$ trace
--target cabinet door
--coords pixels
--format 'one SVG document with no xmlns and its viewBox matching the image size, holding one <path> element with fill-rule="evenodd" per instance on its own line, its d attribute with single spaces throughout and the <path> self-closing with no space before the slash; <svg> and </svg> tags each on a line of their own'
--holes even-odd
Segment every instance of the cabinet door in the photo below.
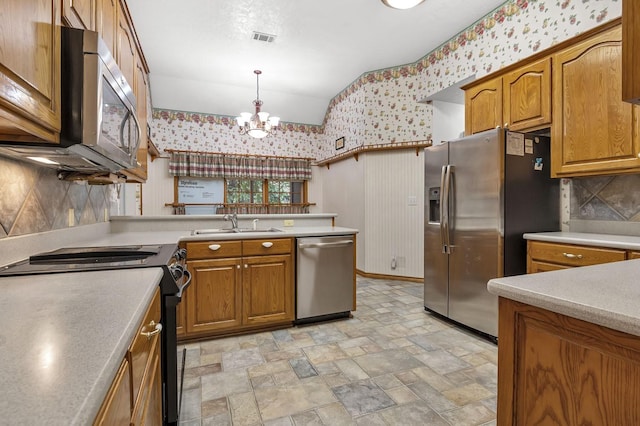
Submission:
<svg viewBox="0 0 640 426">
<path fill-rule="evenodd" d="M 134 85 L 136 54 L 136 47 L 132 32 L 124 11 L 120 6 L 118 9 L 117 46 L 116 58 L 119 67 L 123 74 L 126 80 L 133 90 Z"/>
<path fill-rule="evenodd" d="M 273 255 L 271 256 L 256 256 L 243 258 L 243 287 L 244 291 L 243 298 L 244 302 L 243 321 L 245 325 L 257 325 L 275 322 L 293 321 L 294 317 L 293 301 L 294 297 L 292 255 Z"/>
<path fill-rule="evenodd" d="M 133 425 L 148 425 L 150 426 L 162 424 L 162 418 L 163 414 L 162 407 L 162 393 L 160 351 L 160 339 L 155 339 L 153 354 L 149 361 L 145 375 L 142 388 L 139 397 L 135 402 L 131 418 Z"/>
<path fill-rule="evenodd" d="M 636 251 L 632 251 L 628 253 L 628 259 L 640 259 L 640 252 Z"/>
<path fill-rule="evenodd" d="M 562 265 L 529 259 L 527 263 L 527 274 L 558 270 L 571 268 L 571 266 Z"/>
<path fill-rule="evenodd" d="M 502 79 L 498 78 L 470 88 L 465 91 L 465 133 L 469 135 L 492 129 L 503 125 L 502 114 L 503 103 L 502 102 Z"/>
<path fill-rule="evenodd" d="M 112 54 L 114 58 L 116 58 L 117 34 L 117 29 L 118 11 L 119 7 L 118 0 L 97 0 L 97 10 L 96 29 L 100 34 L 106 45 Z"/>
<path fill-rule="evenodd" d="M 622 48 L 623 52 L 622 67 L 623 99 L 628 102 L 640 104 L 640 73 L 637 72 L 640 68 L 640 0 L 625 0 L 622 4 L 622 20 L 623 38 L 624 42 Z"/>
<path fill-rule="evenodd" d="M 551 58 L 549 57 L 525 66 L 503 76 L 504 116 L 505 126 L 512 130 L 522 130 L 542 127 L 551 123 Z"/>
<path fill-rule="evenodd" d="M 186 308 L 187 314 L 186 330 L 187 334 L 221 330 L 237 327 L 242 324 L 242 278 L 241 261 L 238 257 L 229 259 L 221 259 L 188 261 L 187 266 L 192 276 L 192 281 L 187 290 Z"/>
<path fill-rule="evenodd" d="M 621 66 L 622 45 L 620 26 L 603 33 L 599 34 L 555 55 L 553 59 L 553 86 L 552 177 L 631 173 L 640 171 L 640 143 L 637 107 L 622 101 L 620 93 L 622 71 Z"/>
<path fill-rule="evenodd" d="M 95 18 L 96 14 L 95 9 L 96 0 L 62 0 L 62 18 L 64 23 L 69 26 L 76 28 L 95 30 Z"/>
<path fill-rule="evenodd" d="M 130 424 L 131 414 L 131 391 L 130 370 L 128 361 L 124 359 L 101 408 L 94 422 L 94 425 L 126 425 Z"/>
<path fill-rule="evenodd" d="M 60 96 L 60 20 L 58 0 L 3 0 L 0 15 L 0 140 L 43 141 L 58 142 L 61 125 Z"/>
</svg>

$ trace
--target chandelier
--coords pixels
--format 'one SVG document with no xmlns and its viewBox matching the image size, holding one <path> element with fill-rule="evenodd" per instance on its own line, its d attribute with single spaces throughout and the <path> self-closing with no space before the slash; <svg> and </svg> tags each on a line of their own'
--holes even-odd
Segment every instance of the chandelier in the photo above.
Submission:
<svg viewBox="0 0 640 426">
<path fill-rule="evenodd" d="M 236 119 L 239 128 L 240 134 L 247 134 L 255 138 L 262 138 L 271 134 L 274 134 L 278 128 L 280 117 L 272 116 L 270 117 L 268 112 L 261 111 L 261 107 L 263 103 L 259 98 L 259 76 L 262 72 L 259 70 L 254 70 L 256 77 L 256 81 L 257 93 L 256 98 L 253 102 L 255 109 L 255 113 L 243 112 Z"/>
<path fill-rule="evenodd" d="M 399 9 L 409 9 L 414 7 L 423 2 L 425 0 L 382 0 L 383 3 L 388 6 L 392 8 Z"/>
</svg>

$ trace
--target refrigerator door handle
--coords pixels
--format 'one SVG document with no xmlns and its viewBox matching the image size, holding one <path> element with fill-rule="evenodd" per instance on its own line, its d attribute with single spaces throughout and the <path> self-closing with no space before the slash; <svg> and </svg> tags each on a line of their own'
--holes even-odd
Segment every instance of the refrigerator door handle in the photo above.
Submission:
<svg viewBox="0 0 640 426">
<path fill-rule="evenodd" d="M 449 248 L 450 240 L 449 217 L 450 187 L 450 183 L 451 165 L 446 165 L 442 167 L 441 179 L 440 204 L 440 226 L 442 246 L 442 252 L 446 254 L 450 254 L 450 246 Z"/>
</svg>

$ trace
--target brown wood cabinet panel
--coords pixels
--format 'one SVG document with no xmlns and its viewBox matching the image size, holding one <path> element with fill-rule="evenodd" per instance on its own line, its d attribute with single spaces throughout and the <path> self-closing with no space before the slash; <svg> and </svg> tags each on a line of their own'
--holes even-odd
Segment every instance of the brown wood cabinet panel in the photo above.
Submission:
<svg viewBox="0 0 640 426">
<path fill-rule="evenodd" d="M 187 261 L 187 266 L 192 275 L 192 281 L 187 290 L 187 314 L 186 333 L 202 333 L 238 327 L 242 324 L 242 274 L 240 258 L 232 258 L 228 259 L 219 259 Z"/>
<path fill-rule="evenodd" d="M 498 348 L 498 402 L 497 421 L 498 425 L 573 424 L 640 424 L 640 355 L 640 341 L 637 337 L 538 308 L 501 298 L 499 304 L 500 344 Z"/>
<path fill-rule="evenodd" d="M 506 74 L 503 77 L 503 90 L 504 100 L 503 115 L 505 126 L 512 130 L 522 130 L 545 126 L 551 124 L 551 58 L 548 57 Z"/>
<path fill-rule="evenodd" d="M 624 0 L 622 3 L 622 18 L 623 40 L 622 49 L 623 53 L 622 62 L 622 84 L 623 100 L 635 103 L 640 105 L 640 4 L 640 0 Z"/>
<path fill-rule="evenodd" d="M 547 270 L 552 270 L 554 266 L 558 269 L 562 269 L 562 266 L 571 267 L 584 266 L 605 263 L 626 260 L 626 250 L 608 248 L 587 246 L 536 241 L 527 241 L 527 269 L 528 273 L 539 272 Z"/>
<path fill-rule="evenodd" d="M 144 385 L 135 402 L 133 411 L 131 417 L 133 425 L 148 425 L 150 426 L 162 424 L 162 392 L 160 350 L 160 339 L 156 338 L 154 344 L 151 358 L 149 360 L 144 378 Z"/>
<path fill-rule="evenodd" d="M 503 107 L 503 87 L 501 78 L 494 79 L 465 90 L 465 133 L 469 135 L 492 129 L 503 125 L 502 109 Z"/>
<path fill-rule="evenodd" d="M 623 102 L 619 94 L 622 74 L 622 53 L 621 30 L 619 26 L 594 36 L 554 55 L 553 60 L 553 88 L 552 177 L 629 173 L 640 171 L 640 143 L 637 107 Z"/>
<path fill-rule="evenodd" d="M 61 125 L 60 94 L 60 8 L 57 0 L 3 0 L 0 15 L 0 139 L 16 141 L 39 141 L 58 142 Z"/>
<path fill-rule="evenodd" d="M 118 10 L 117 29 L 117 47 L 115 57 L 119 67 L 125 78 L 133 90 L 135 78 L 136 56 L 136 49 L 137 49 L 130 23 L 123 8 L 119 6 Z"/>
<path fill-rule="evenodd" d="M 263 239 L 259 240 L 247 240 L 242 242 L 242 252 L 244 256 L 255 256 L 277 254 L 291 253 L 293 243 L 291 239 Z"/>
<path fill-rule="evenodd" d="M 293 321 L 294 317 L 293 303 L 294 295 L 292 259 L 292 255 L 273 255 L 269 256 L 257 256 L 243 258 L 244 267 L 243 274 L 243 302 L 244 306 L 243 317 L 243 322 L 248 325 L 270 323 L 282 321 Z"/>
<path fill-rule="evenodd" d="M 118 18 L 119 0 L 96 0 L 97 9 L 96 28 L 102 38 L 112 54 L 114 58 L 117 58 L 117 38 Z"/>
<path fill-rule="evenodd" d="M 96 13 L 95 8 L 96 4 L 96 0 L 62 0 L 62 21 L 67 25 L 76 28 L 95 30 L 95 23 Z"/>
<path fill-rule="evenodd" d="M 242 241 L 204 241 L 202 242 L 191 242 L 187 243 L 187 252 L 188 260 L 201 259 L 210 259 L 236 257 L 240 257 L 242 254 Z"/>
<path fill-rule="evenodd" d="M 144 375 L 151 356 L 156 344 L 160 338 L 160 334 L 156 332 L 156 327 L 160 322 L 161 318 L 159 290 L 156 290 L 153 301 L 146 313 L 141 325 L 138 330 L 129 351 L 129 361 L 131 365 L 132 383 L 132 389 L 133 401 L 137 400 L 142 384 Z"/>
<path fill-rule="evenodd" d="M 129 363 L 125 358 L 120 367 L 104 402 L 94 422 L 94 425 L 106 426 L 115 425 L 129 425 L 131 417 L 131 387 Z"/>
<path fill-rule="evenodd" d="M 628 253 L 628 259 L 640 259 L 640 252 L 636 251 L 632 251 Z"/>
</svg>

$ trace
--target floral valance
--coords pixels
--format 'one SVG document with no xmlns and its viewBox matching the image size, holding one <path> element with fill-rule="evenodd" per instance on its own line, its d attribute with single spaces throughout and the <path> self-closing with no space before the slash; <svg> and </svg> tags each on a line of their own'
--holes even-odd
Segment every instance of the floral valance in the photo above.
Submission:
<svg viewBox="0 0 640 426">
<path fill-rule="evenodd" d="M 175 176 L 222 178 L 263 179 L 298 181 L 311 179 L 311 162 L 307 159 L 271 157 L 255 157 L 227 154 L 204 153 L 184 151 L 172 151 L 169 163 L 169 174 Z"/>
</svg>

